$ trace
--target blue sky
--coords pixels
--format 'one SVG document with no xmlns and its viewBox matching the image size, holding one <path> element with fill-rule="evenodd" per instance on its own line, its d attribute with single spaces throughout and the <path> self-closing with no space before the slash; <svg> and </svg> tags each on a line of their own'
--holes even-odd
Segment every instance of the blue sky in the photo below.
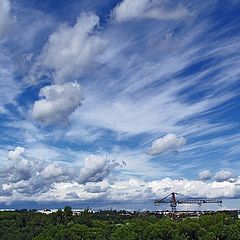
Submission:
<svg viewBox="0 0 240 240">
<path fill-rule="evenodd" d="M 0 157 L 0 206 L 19 206 L 27 202 L 32 206 L 36 202 L 45 205 L 68 203 L 77 205 L 86 202 L 102 206 L 118 203 L 125 206 L 136 199 L 145 203 L 174 191 L 191 196 L 232 198 L 236 199 L 240 196 L 239 157 L 240 150 L 239 109 L 240 44 L 239 1 L 168 1 L 164 0 L 82 1 L 60 1 L 0 0 Z"/>
</svg>

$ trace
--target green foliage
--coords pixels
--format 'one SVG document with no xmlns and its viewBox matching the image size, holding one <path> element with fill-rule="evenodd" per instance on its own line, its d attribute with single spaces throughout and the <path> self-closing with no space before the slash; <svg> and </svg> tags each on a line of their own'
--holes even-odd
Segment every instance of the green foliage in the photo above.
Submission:
<svg viewBox="0 0 240 240">
<path fill-rule="evenodd" d="M 64 209 L 64 215 L 68 217 L 72 216 L 73 212 L 72 213 L 72 208 L 69 206 L 65 206 Z"/>
<path fill-rule="evenodd" d="M 132 230 L 129 226 L 125 225 L 121 225 L 123 226 L 119 226 L 111 235 L 110 239 L 113 240 L 123 240 L 121 239 L 129 240 L 133 240 L 137 239 L 137 233 L 135 233 L 133 229 Z"/>
<path fill-rule="evenodd" d="M 37 213 L 35 211 L 3 212 L 0 213 L 0 240 L 81 240 L 159 240 L 240 240 L 240 221 L 230 215 L 224 213 L 220 213 L 208 215 L 203 215 L 199 218 L 194 219 L 189 218 L 174 220 L 150 212 L 144 213 L 129 213 L 125 211 L 101 211 L 96 213 L 86 210 L 77 215 L 73 215 L 71 207 L 66 206 L 63 211 L 59 210 L 55 213 L 49 215 Z"/>
</svg>

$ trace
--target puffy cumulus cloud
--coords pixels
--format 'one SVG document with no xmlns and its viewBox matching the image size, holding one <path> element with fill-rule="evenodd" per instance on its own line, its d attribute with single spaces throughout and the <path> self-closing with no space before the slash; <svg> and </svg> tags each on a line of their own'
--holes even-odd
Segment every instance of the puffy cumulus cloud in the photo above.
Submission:
<svg viewBox="0 0 240 240">
<path fill-rule="evenodd" d="M 92 182 L 98 182 L 102 180 L 108 176 L 112 171 L 115 167 L 120 166 L 118 165 L 120 164 L 113 160 L 107 159 L 107 157 L 103 156 L 93 155 L 89 155 L 85 160 L 85 166 L 81 169 L 78 181 L 81 183 Z"/>
<path fill-rule="evenodd" d="M 54 162 L 48 162 L 43 160 L 27 159 L 27 151 L 24 157 L 20 155 L 24 152 L 20 151 L 20 153 L 10 161 L 8 166 L 0 169 L 0 201 L 24 200 L 39 201 L 65 201 L 94 200 L 115 202 L 134 201 L 152 201 L 152 199 L 163 197 L 171 192 L 176 192 L 193 197 L 210 197 L 235 198 L 240 196 L 240 177 L 231 180 L 230 175 L 223 171 L 218 172 L 218 179 L 215 174 L 215 181 L 201 181 L 206 179 L 209 174 L 206 170 L 200 173 L 200 180 L 179 179 L 163 178 L 165 179 L 151 181 L 137 178 L 130 178 L 126 180 L 114 178 L 108 178 L 109 174 L 120 164 L 110 160 L 103 156 L 91 155 L 86 158 L 84 167 L 81 168 L 76 166 Z M 18 148 L 13 152 L 19 152 Z"/>
<path fill-rule="evenodd" d="M 10 1 L 8 0 L 0 0 L 0 10 L 1 8 L 0 15 L 0 39 L 4 36 L 12 22 L 12 19 L 10 13 L 11 8 Z"/>
<path fill-rule="evenodd" d="M 151 181 L 147 182 L 139 179 L 132 178 L 124 181 L 118 181 L 114 183 L 111 185 L 111 189 L 108 193 L 108 199 L 112 201 L 122 201 L 137 200 L 144 200 L 151 199 L 151 200 L 156 197 L 156 195 L 153 190 L 151 185 Z"/>
<path fill-rule="evenodd" d="M 206 182 L 197 180 L 193 180 L 183 179 L 179 180 L 167 178 L 166 178 L 160 181 L 153 181 L 151 184 L 152 188 L 156 194 L 156 195 L 160 196 L 164 196 L 165 193 L 174 191 L 188 196 L 195 197 L 206 197 L 213 198 L 217 197 L 230 198 L 234 198 L 240 195 L 240 188 L 237 184 L 226 181 L 222 182 L 215 182 L 217 181 L 210 182 Z"/>
<path fill-rule="evenodd" d="M 82 89 L 79 84 L 75 83 L 67 83 L 63 84 L 57 84 L 44 87 L 40 90 L 39 96 L 42 98 L 34 103 L 32 111 L 32 117 L 36 120 L 40 121 L 44 123 L 50 123 L 62 120 L 67 119 L 70 114 L 75 111 L 75 109 L 81 105 L 83 100 L 83 93 Z"/>
<path fill-rule="evenodd" d="M 20 181 L 26 181 L 30 179 L 32 174 L 32 170 L 34 170 L 30 162 L 25 159 L 17 159 L 17 161 L 11 165 L 10 166 L 7 170 L 7 171 L 5 178 L 6 182 L 14 183 L 18 183 Z M 4 169 L 5 170 L 6 172 L 6 169 Z"/>
<path fill-rule="evenodd" d="M 24 148 L 17 147 L 14 151 L 10 151 L 8 155 L 12 161 L 11 160 L 10 164 L 1 169 L 0 174 L 0 182 L 4 184 L 6 190 L 11 191 L 15 190 L 15 191 L 27 194 L 31 194 L 35 193 L 48 191 L 52 187 L 54 183 L 58 182 L 67 181 L 72 181 L 77 175 L 76 169 L 63 164 L 53 163 L 48 162 L 43 160 L 38 160 L 25 158 L 20 155 L 24 152 Z"/>
<path fill-rule="evenodd" d="M 190 15 L 189 11 L 184 7 L 181 5 L 177 5 L 179 6 L 174 5 L 174 10 L 172 7 L 170 8 L 164 5 L 166 5 L 163 1 L 141 0 L 123 0 L 121 3 L 116 6 L 112 12 L 112 16 L 116 21 L 120 22 L 127 21 L 129 20 L 139 18 L 137 19 L 146 18 L 152 18 L 162 20 L 175 20 L 182 19 Z"/>
<path fill-rule="evenodd" d="M 22 154 L 25 152 L 25 148 L 21 147 L 18 146 L 18 147 L 15 148 L 17 149 L 9 151 L 8 155 L 8 159 L 13 160 L 18 160 L 20 159 Z"/>
<path fill-rule="evenodd" d="M 73 26 L 61 25 L 61 27 L 49 37 L 48 41 L 44 48 L 42 53 L 39 58 L 39 61 L 36 63 L 35 70 L 43 68 L 43 70 L 51 71 L 55 82 L 61 83 L 77 77 L 84 72 L 86 67 L 92 66 L 96 58 L 96 56 L 102 52 L 106 45 L 106 41 L 97 33 L 95 29 L 99 24 L 99 17 L 93 13 L 83 13 L 78 18 L 76 24 Z"/>
<path fill-rule="evenodd" d="M 215 181 L 211 182 L 206 182 L 197 180 L 181 179 L 182 180 L 167 178 L 161 180 L 149 181 L 145 181 L 137 179 L 130 179 L 126 181 L 122 181 L 116 182 L 111 185 L 111 190 L 108 190 L 108 199 L 115 200 L 123 200 L 123 201 L 136 199 L 143 200 L 151 199 L 156 198 L 160 198 L 165 196 L 172 192 L 176 192 L 190 197 L 197 197 L 220 198 L 235 198 L 240 196 L 240 185 L 236 183 L 228 182 L 230 181 L 218 182 Z"/>
<path fill-rule="evenodd" d="M 40 174 L 44 179 L 48 179 L 55 178 L 64 174 L 64 170 L 58 163 L 54 162 L 55 163 L 51 163 L 48 165 L 46 167 Z"/>
<path fill-rule="evenodd" d="M 232 178 L 232 172 L 230 171 L 224 170 L 220 170 L 222 171 L 217 172 L 214 177 L 215 180 L 219 182 L 227 181 L 230 180 L 231 176 Z"/>
<path fill-rule="evenodd" d="M 0 169 L 0 189 L 3 189 L 5 193 L 11 194 L 12 191 L 26 195 L 39 194 L 45 193 L 53 190 L 55 185 L 59 183 L 64 183 L 79 182 L 84 185 L 85 183 L 85 188 L 89 190 L 89 192 L 103 192 L 108 188 L 108 184 L 104 180 L 119 164 L 106 158 L 107 157 L 91 155 L 86 158 L 84 167 L 82 168 L 72 165 L 55 162 L 48 162 L 48 161 L 31 158 L 20 156 L 24 152 L 24 148 L 17 147 L 14 151 L 10 151 L 8 155 L 12 161 L 7 162 L 10 164 Z M 92 182 L 96 183 L 93 187 Z"/>
<path fill-rule="evenodd" d="M 100 204 L 106 205 L 106 202 L 116 203 L 137 202 L 152 202 L 153 199 L 157 198 L 161 198 L 172 192 L 176 192 L 191 197 L 223 198 L 236 198 L 240 196 L 240 180 L 238 179 L 234 182 L 225 181 L 223 182 L 208 182 L 197 180 L 164 178 L 164 179 L 152 181 L 143 180 L 136 178 L 131 178 L 127 180 L 123 180 L 92 182 L 84 184 L 73 182 L 59 182 L 54 184 L 54 188 L 49 189 L 49 191 L 36 196 L 31 196 L 32 200 L 43 201 L 84 201 L 98 200 Z"/>
<path fill-rule="evenodd" d="M 41 89 L 39 95 L 42 98 L 34 103 L 32 111 L 32 116 L 34 119 L 42 122 L 48 124 L 66 119 L 72 113 L 82 104 L 83 96 L 83 91 L 79 84 L 75 83 L 72 83 L 72 79 L 78 78 L 89 66 L 93 66 L 97 55 L 102 52 L 106 45 L 106 41 L 95 30 L 99 23 L 99 17 L 92 13 L 82 13 L 74 26 L 63 25 L 55 32 L 50 36 L 48 41 L 38 59 L 30 72 L 29 77 L 39 78 L 47 72 L 53 77 L 54 84 L 45 87 Z"/>
<path fill-rule="evenodd" d="M 207 170 L 203 170 L 205 171 L 201 171 L 198 175 L 199 175 L 199 179 L 204 181 L 207 180 L 211 179 L 212 178 L 212 174 L 211 171 Z"/>
<path fill-rule="evenodd" d="M 161 138 L 159 138 L 154 141 L 153 142 L 151 147 L 148 152 L 149 155 L 155 155 L 160 154 L 166 152 L 173 151 L 177 151 L 178 149 L 186 144 L 186 139 L 182 137 L 178 137 L 174 134 L 167 134 L 167 135 Z"/>
</svg>

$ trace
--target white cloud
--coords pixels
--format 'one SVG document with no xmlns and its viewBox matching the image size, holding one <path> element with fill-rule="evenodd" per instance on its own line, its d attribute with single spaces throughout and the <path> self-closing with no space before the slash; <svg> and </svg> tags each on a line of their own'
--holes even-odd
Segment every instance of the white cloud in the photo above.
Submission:
<svg viewBox="0 0 240 240">
<path fill-rule="evenodd" d="M 27 196 L 23 195 L 18 195 L 18 200 L 20 197 L 25 200 L 42 201 L 65 201 L 67 196 L 67 201 L 92 200 L 99 199 L 105 206 L 107 201 L 116 202 L 120 203 L 121 202 L 126 204 L 126 201 L 134 201 L 134 203 L 141 201 L 147 203 L 147 202 L 152 203 L 153 198 L 161 198 L 172 192 L 176 192 L 191 197 L 223 198 L 235 198 L 240 196 L 240 187 L 239 180 L 233 183 L 228 181 L 220 182 L 212 181 L 214 182 L 206 182 L 197 180 L 181 179 L 182 180 L 168 178 L 152 181 L 146 181 L 135 178 L 131 178 L 127 180 L 120 180 L 112 182 L 101 181 L 96 183 L 94 182 L 85 184 L 81 184 L 76 182 L 56 182 L 53 187 L 46 192 L 36 195 L 31 195 Z M 18 183 L 19 188 L 24 183 Z M 12 195 L 9 201 L 12 201 L 13 197 Z M 166 204 L 161 207 L 166 208 Z M 71 195 L 74 191 L 74 196 Z"/>
<path fill-rule="evenodd" d="M 16 67 L 9 56 L 6 54 L 6 50 L 4 47 L 0 46 L 0 110 L 1 108 L 0 113 L 4 114 L 8 113 L 8 108 L 7 110 L 6 105 L 11 104 L 16 104 L 16 98 L 21 91 L 22 90 L 22 86 L 20 82 L 15 80 L 14 78 L 15 76 L 14 72 Z"/>
<path fill-rule="evenodd" d="M 105 193 L 110 189 L 110 185 L 105 179 L 104 181 L 98 182 L 89 182 L 85 184 L 85 191 L 89 193 Z"/>
<path fill-rule="evenodd" d="M 0 0 L 0 115 L 3 114 L 9 115 L 9 112 L 6 106 L 8 104 L 16 104 L 15 100 L 16 96 L 20 93 L 21 89 L 20 85 L 21 85 L 20 81 L 15 81 L 14 76 L 19 62 L 14 62 L 11 58 L 13 54 L 9 51 L 9 47 L 4 44 L 1 44 L 1 39 L 4 39 L 10 31 L 13 22 L 13 18 L 11 15 L 11 4 L 10 0 Z"/>
<path fill-rule="evenodd" d="M 104 156 L 90 155 L 85 160 L 85 164 L 84 168 L 81 169 L 78 182 L 79 181 L 80 183 L 93 182 L 97 182 L 102 180 L 110 174 L 115 167 L 119 166 L 119 163 L 112 161 L 108 159 Z"/>
<path fill-rule="evenodd" d="M 115 20 L 119 22 L 127 21 L 129 20 L 139 18 L 137 19 L 146 18 L 153 18 L 161 20 L 175 20 L 182 19 L 190 15 L 189 11 L 184 7 L 181 5 L 175 6 L 174 4 L 175 9 L 169 9 L 165 6 L 163 1 L 140 0 L 139 0 L 123 0 L 121 3 L 116 6 L 112 12 L 112 15 Z"/>
<path fill-rule="evenodd" d="M 234 183 L 228 182 L 229 181 L 219 182 L 214 181 L 212 182 L 206 182 L 195 180 L 183 179 L 179 180 L 177 179 L 165 178 L 161 180 L 149 181 L 144 181 L 137 179 L 132 179 L 125 181 L 121 181 L 114 183 L 111 187 L 111 189 L 108 193 L 110 199 L 115 200 L 113 199 L 122 200 L 147 199 L 160 198 L 165 196 L 172 192 L 176 192 L 190 197 L 206 197 L 213 198 L 222 197 L 231 198 L 238 197 L 240 193 L 240 186 Z"/>
<path fill-rule="evenodd" d="M 226 124 L 225 126 L 219 122 L 209 121 L 208 117 L 216 106 L 230 99 L 225 98 L 225 93 L 219 95 L 214 92 L 220 87 L 216 83 L 225 75 L 225 71 L 217 65 L 214 72 L 212 67 L 203 71 L 184 78 L 178 73 L 186 73 L 189 66 L 209 57 L 205 54 L 209 52 L 208 45 L 203 42 L 198 41 L 207 31 L 207 26 L 192 26 L 195 28 L 184 28 L 181 33 L 172 29 L 168 37 L 165 37 L 167 33 L 165 28 L 172 28 L 172 26 L 163 26 L 157 22 L 148 30 L 144 29 L 144 33 L 136 27 L 137 25 L 125 27 L 121 25 L 114 25 L 115 30 L 107 28 L 104 36 L 110 38 L 108 50 L 106 55 L 111 58 L 104 59 L 105 63 L 100 72 L 93 73 L 94 81 L 89 81 L 86 85 L 86 101 L 83 107 L 76 112 L 75 118 L 79 127 L 85 123 L 92 126 L 110 129 L 118 133 L 131 135 L 145 133 L 161 134 L 171 132 L 180 135 L 184 132 L 185 137 L 193 133 L 196 136 L 207 134 L 211 131 L 216 132 L 221 132 L 233 124 Z M 193 95 L 201 90 L 207 94 L 196 101 L 190 101 L 189 95 Z M 197 84 L 201 82 L 207 85 L 205 79 L 208 79 L 210 84 L 208 87 L 212 89 L 212 93 L 203 90 L 203 84 Z M 230 43 L 224 44 L 227 49 L 222 49 L 222 51 L 231 51 Z M 188 89 L 196 84 L 202 87 L 198 88 L 193 87 L 189 93 Z M 231 79 L 233 72 L 227 70 Z M 219 48 L 218 44 L 214 44 L 213 48 Z M 213 82 L 208 76 L 214 76 Z M 221 46 L 222 39 L 217 41 Z M 226 77 L 224 84 L 229 81 Z M 234 44 L 237 49 L 237 40 Z M 212 82 L 216 85 L 212 88 Z M 112 72 L 116 73 L 113 78 Z M 227 60 L 225 65 L 229 65 Z M 193 122 L 192 117 L 196 117 Z"/>
<path fill-rule="evenodd" d="M 18 146 L 18 147 L 15 148 L 17 149 L 9 151 L 8 155 L 8 159 L 13 160 L 20 160 L 22 155 L 25 151 L 25 148 L 21 147 Z"/>
<path fill-rule="evenodd" d="M 211 179 L 212 175 L 211 171 L 207 170 L 203 170 L 205 171 L 201 171 L 199 174 L 199 179 L 204 181 L 207 180 Z"/>
<path fill-rule="evenodd" d="M 44 48 L 42 53 L 38 61 L 33 69 L 33 72 L 39 68 L 48 71 L 52 71 L 53 78 L 55 83 L 60 83 L 68 81 L 76 78 L 84 72 L 86 68 L 90 68 L 93 66 L 96 59 L 96 56 L 102 52 L 106 45 L 106 40 L 102 39 L 95 29 L 99 24 L 99 17 L 93 13 L 82 13 L 74 26 L 61 25 L 59 29 L 50 36 L 47 43 Z"/>
<path fill-rule="evenodd" d="M 159 138 L 154 141 L 153 142 L 151 147 L 148 152 L 148 154 L 153 155 L 161 154 L 162 153 L 172 151 L 177 151 L 178 149 L 186 144 L 186 139 L 182 137 L 178 137 L 174 134 L 167 134 L 167 135 L 161 138 Z"/>
<path fill-rule="evenodd" d="M 81 129 L 95 129 L 100 128 L 103 134 L 94 136 L 98 140 L 98 144 L 92 143 L 92 147 L 105 147 L 107 141 L 112 149 L 117 137 L 125 137 L 124 144 L 132 140 L 128 134 L 143 134 L 147 137 L 137 136 L 140 145 L 134 145 L 140 151 L 150 139 L 156 139 L 159 134 L 173 132 L 179 137 L 183 132 L 185 136 L 193 136 L 197 140 L 200 134 L 207 134 L 211 131 L 220 131 L 227 129 L 222 126 L 222 118 L 212 122 L 211 113 L 215 106 L 221 106 L 224 101 L 225 92 L 223 86 L 237 78 L 239 71 L 239 58 L 235 55 L 239 40 L 237 36 L 229 41 L 224 38 L 217 38 L 213 41 L 202 41 L 200 37 L 196 39 L 196 32 L 201 33 L 197 36 L 206 36 L 206 32 L 194 24 L 193 29 L 190 22 L 190 28 L 165 26 L 154 20 L 152 27 L 146 28 L 134 25 L 134 29 L 129 26 L 119 24 L 109 25 L 104 28 L 104 37 L 108 36 L 111 41 L 116 40 L 117 52 L 112 44 L 110 51 L 114 52 L 101 69 L 94 70 L 85 85 L 89 92 L 86 96 L 88 103 L 84 106 L 84 112 L 81 107 L 75 117 L 75 124 L 80 130 L 73 129 L 68 136 L 74 136 L 74 141 L 81 147 L 80 139 L 84 134 L 93 137 L 92 132 L 88 130 L 87 134 Z M 161 161 L 165 168 L 150 161 L 151 156 L 144 156 L 142 152 L 137 155 L 128 156 L 129 152 L 120 150 L 126 155 L 128 170 L 124 172 L 130 175 L 138 174 L 147 177 L 162 177 L 167 175 L 172 176 L 177 172 L 188 174 L 189 169 L 184 168 L 188 161 L 197 165 L 201 168 L 206 166 L 204 157 L 199 158 L 195 155 L 208 155 L 211 150 L 218 151 L 216 147 L 211 145 L 214 141 L 211 135 L 202 147 L 199 141 L 194 142 L 195 148 L 187 153 L 178 163 L 167 160 Z M 71 74 L 77 75 L 83 73 L 86 65 L 79 60 L 79 69 L 74 65 L 77 57 L 71 52 L 68 56 L 70 65 L 60 61 L 63 53 L 55 52 L 59 59 L 50 57 L 51 48 L 57 50 L 66 48 L 75 45 L 71 41 L 75 35 L 71 32 L 76 31 L 77 27 L 80 23 L 79 19 L 75 26 L 64 26 L 54 33 L 58 39 L 47 43 L 41 56 L 45 56 L 53 61 L 48 60 L 50 65 L 44 63 L 45 59 L 40 59 L 44 70 L 52 70 L 54 81 L 59 82 L 72 78 Z M 64 99 L 64 104 L 55 104 L 61 97 L 57 97 L 56 102 L 48 99 L 44 96 L 40 100 L 43 113 L 37 113 L 35 119 L 45 122 L 59 121 L 66 118 L 74 111 L 77 104 L 70 104 L 66 108 Z M 190 66 L 199 62 L 208 62 L 209 54 L 211 59 L 217 59 L 201 72 L 193 72 L 190 76 L 186 76 Z M 25 131 L 32 136 L 33 141 L 49 141 L 54 134 L 46 133 L 42 130 L 41 139 L 36 138 L 37 134 L 33 134 L 34 130 L 30 129 Z M 61 175 L 62 169 L 53 165 L 41 176 L 52 176 L 56 169 L 56 176 Z M 11 87 L 1 90 L 1 98 L 6 99 L 13 92 Z M 86 39 L 93 37 L 101 37 L 92 29 L 90 34 L 86 34 Z M 60 133 L 54 140 L 62 139 L 71 152 L 71 147 L 67 139 L 60 138 Z M 144 12 L 143 17 L 148 17 L 145 13 L 152 13 L 142 6 Z M 219 52 L 223 54 L 223 58 L 213 55 Z M 75 158 L 64 158 L 74 162 Z M 115 132 L 105 131 L 103 127 Z M 190 92 L 188 88 L 195 85 L 199 87 L 192 87 Z M 141 9 L 141 2 L 146 2 L 139 0 L 139 5 Z M 164 28 L 170 29 L 166 34 Z M 114 31 L 118 34 L 119 38 L 114 35 Z M 53 105 L 56 110 L 49 109 Z M 53 89 L 58 84 L 52 84 Z M 165 171 L 169 165 L 169 172 Z M 130 8 L 126 10 L 136 11 Z M 117 28 L 110 32 L 111 28 Z M 212 35 L 217 34 L 213 30 Z M 65 33 L 71 37 L 65 37 Z M 72 73 L 69 69 L 75 69 Z M 202 90 L 205 94 L 199 94 Z M 71 100 L 67 96 L 67 102 Z M 224 141 L 227 137 L 221 137 Z M 179 162 L 183 167 L 179 168 Z M 209 28 L 213 27 L 209 23 Z M 207 91 L 203 90 L 207 86 Z M 47 156 L 47 151 L 43 151 Z M 81 51 L 77 48 L 76 52 Z M 224 91 L 218 92 L 219 89 Z"/>
<path fill-rule="evenodd" d="M 49 178 L 53 178 L 59 176 L 63 174 L 63 170 L 59 164 L 55 162 L 50 164 L 41 172 L 41 176 L 42 176 L 47 179 Z"/>
<path fill-rule="evenodd" d="M 35 102 L 32 111 L 32 117 L 35 119 L 47 124 L 59 121 L 66 120 L 70 114 L 74 112 L 82 103 L 83 97 L 82 88 L 76 83 L 65 83 L 68 82 L 73 82 L 73 80 L 78 78 L 84 72 L 86 68 L 90 68 L 94 66 L 97 55 L 101 53 L 106 46 L 106 42 L 95 29 L 99 26 L 99 17 L 92 13 L 82 13 L 74 26 L 61 25 L 59 29 L 50 36 L 42 52 L 30 71 L 29 78 L 41 78 L 42 75 L 46 74 L 52 77 L 54 84 L 45 87 L 41 89 L 39 95 L 42 99 Z"/>
<path fill-rule="evenodd" d="M 11 7 L 10 2 L 9 0 L 0 0 L 0 10 L 1 8 L 0 15 L 0 39 L 4 36 L 9 29 L 8 28 L 10 27 L 12 20 L 11 16 L 10 15 L 10 11 Z"/>
<path fill-rule="evenodd" d="M 113 161 L 103 156 L 90 155 L 85 160 L 85 166 L 81 168 L 76 165 L 63 163 L 59 163 L 55 161 L 51 162 L 37 158 L 29 157 L 27 153 L 23 158 L 22 154 L 25 152 L 25 148 L 18 147 L 13 151 L 9 151 L 8 158 L 15 161 L 10 161 L 0 169 L 0 190 L 4 185 L 5 192 L 11 194 L 12 191 L 28 195 L 47 192 L 53 188 L 55 184 L 60 183 L 79 182 L 82 184 L 90 183 L 92 182 L 97 183 L 102 181 L 109 176 L 110 173 L 120 164 L 113 160 Z M 89 184 L 85 187 L 94 192 L 104 191 L 107 188 L 106 183 L 94 186 Z"/>
<path fill-rule="evenodd" d="M 34 103 L 32 111 L 32 117 L 36 120 L 46 123 L 51 123 L 57 121 L 66 120 L 70 114 L 74 112 L 82 103 L 83 99 L 83 93 L 82 89 L 79 84 L 75 83 L 68 83 L 64 84 L 57 84 L 49 86 L 43 87 L 40 91 L 39 95 L 42 99 L 39 100 Z"/>
<path fill-rule="evenodd" d="M 192 197 L 219 197 L 234 198 L 240 196 L 240 177 L 234 179 L 234 181 L 228 181 L 232 175 L 229 171 L 221 171 L 215 174 L 215 181 L 209 182 L 195 180 L 166 178 L 159 180 L 143 180 L 132 177 L 126 180 L 120 180 L 116 178 L 107 178 L 112 171 L 120 164 L 110 160 L 103 156 L 97 155 L 91 155 L 86 157 L 84 167 L 80 168 L 78 166 L 70 165 L 54 162 L 49 162 L 37 159 L 31 159 L 21 156 L 24 152 L 24 148 L 18 147 L 14 151 L 10 151 L 8 157 L 15 161 L 11 161 L 9 166 L 1 169 L 0 174 L 0 190 L 2 195 L 0 201 L 4 198 L 6 202 L 17 200 L 48 201 L 60 201 L 91 200 L 96 199 L 114 201 L 134 201 L 137 199 L 141 201 L 151 200 L 154 198 L 162 197 L 173 191 Z M 199 174 L 201 180 L 207 179 L 208 171 L 204 171 Z"/>
<path fill-rule="evenodd" d="M 232 176 L 232 172 L 230 171 L 224 170 L 220 170 L 222 171 L 217 172 L 214 177 L 215 180 L 219 182 L 228 181 Z"/>
</svg>

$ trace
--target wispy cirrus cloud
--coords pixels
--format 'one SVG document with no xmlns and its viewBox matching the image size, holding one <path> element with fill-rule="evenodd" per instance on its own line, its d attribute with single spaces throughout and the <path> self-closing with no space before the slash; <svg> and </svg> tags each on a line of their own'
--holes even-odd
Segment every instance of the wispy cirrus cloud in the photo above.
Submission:
<svg viewBox="0 0 240 240">
<path fill-rule="evenodd" d="M 208 46 L 204 41 L 200 42 L 196 40 L 197 36 L 200 40 L 205 31 L 207 30 L 200 26 L 196 31 L 192 31 L 184 36 L 174 36 L 174 33 L 168 40 L 169 44 L 178 44 L 178 48 L 166 52 L 165 48 L 158 47 L 155 51 L 158 52 L 159 58 L 153 61 L 144 56 L 144 51 L 140 53 L 134 53 L 134 48 L 141 48 L 141 43 L 136 42 L 127 46 L 119 52 L 115 53 L 113 64 L 112 66 L 112 60 L 113 56 L 109 59 L 104 59 L 106 64 L 116 70 L 122 70 L 121 75 L 114 76 L 114 81 L 106 66 L 105 74 L 100 75 L 102 83 L 113 82 L 115 84 L 104 84 L 104 89 L 100 90 L 98 85 L 91 84 L 91 87 L 86 86 L 86 92 L 91 91 L 92 96 L 87 94 L 86 99 L 86 105 L 79 114 L 80 120 L 120 132 L 126 132 L 132 134 L 136 134 L 144 132 L 158 132 L 160 135 L 159 128 L 165 133 L 173 132 L 181 134 L 181 128 L 188 134 L 203 134 L 212 131 L 221 131 L 221 128 L 228 127 L 220 124 L 215 128 L 216 123 L 211 123 L 204 119 L 204 115 L 208 118 L 215 108 L 229 101 L 236 96 L 236 92 L 224 92 L 233 81 L 237 82 L 237 78 L 233 79 L 229 79 L 232 74 L 228 61 L 237 61 L 236 56 L 231 57 L 232 51 L 232 46 L 228 45 L 231 53 L 226 59 L 216 54 L 221 63 L 207 63 L 211 57 L 208 53 Z M 186 75 L 186 71 L 195 65 L 199 63 L 206 61 L 206 70 L 189 75 Z M 125 55 L 131 49 L 134 57 L 129 61 L 124 61 Z M 224 76 L 226 72 L 230 72 L 228 81 L 224 81 L 225 86 L 219 83 Z M 215 44 L 212 49 L 217 48 L 222 44 L 219 38 L 219 44 Z M 217 75 L 213 75 L 216 68 L 220 70 Z M 206 94 L 205 89 L 210 87 L 212 89 Z M 200 122 L 194 117 L 201 115 Z M 176 37 L 180 43 L 175 42 Z M 176 83 L 181 80 L 181 85 Z M 233 43 L 237 45 L 237 39 Z M 188 89 L 192 89 L 190 95 Z M 188 118 L 190 124 L 186 124 Z M 208 78 L 208 82 L 203 80 Z M 200 97 L 195 99 L 195 95 Z M 232 128 L 231 123 L 228 128 Z M 195 88 L 196 85 L 200 87 Z"/>
<path fill-rule="evenodd" d="M 0 58 L 0 65 L 1 63 L 0 72 L 0 100 L 1 98 L 0 105 L 0 114 L 7 114 L 8 110 L 6 106 L 9 104 L 17 105 L 16 99 L 18 95 L 22 92 L 22 84 L 15 79 L 14 64 L 9 56 L 5 48 L 0 44 L 0 51 L 1 49 Z"/>
<path fill-rule="evenodd" d="M 1 11 L 0 16 L 0 69 L 0 115 L 4 114 L 5 116 L 9 113 L 6 106 L 10 104 L 17 105 L 16 101 L 16 97 L 21 93 L 22 89 L 22 84 L 15 79 L 16 75 L 16 71 L 15 64 L 14 60 L 12 59 L 12 55 L 7 46 L 6 47 L 7 43 L 10 38 L 9 33 L 11 32 L 14 21 L 14 17 L 11 12 L 11 2 L 8 0 L 0 0 L 0 7 Z"/>
<path fill-rule="evenodd" d="M 4 37 L 4 35 L 8 32 L 9 28 L 12 23 L 13 19 L 10 13 L 11 7 L 10 1 L 8 0 L 1 0 L 0 3 L 0 7 L 1 11 L 0 16 L 0 39 Z"/>
</svg>

